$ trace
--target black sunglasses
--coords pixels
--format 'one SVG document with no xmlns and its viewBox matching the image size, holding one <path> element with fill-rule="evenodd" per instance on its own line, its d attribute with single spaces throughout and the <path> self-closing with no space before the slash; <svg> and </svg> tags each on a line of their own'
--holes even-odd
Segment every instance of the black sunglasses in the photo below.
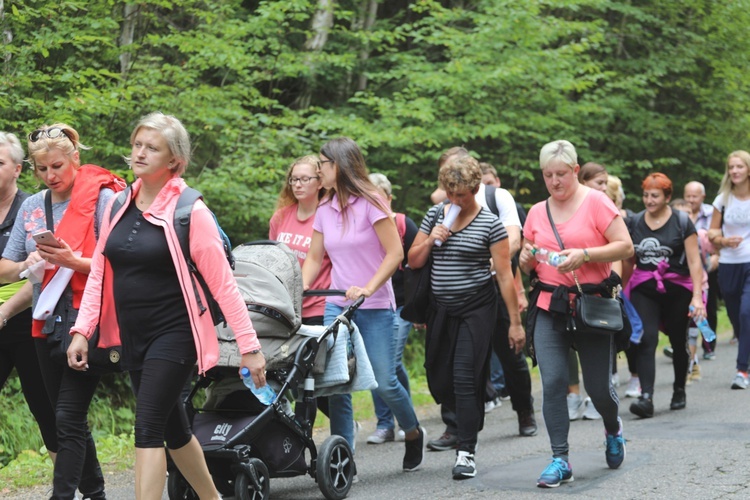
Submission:
<svg viewBox="0 0 750 500">
<path fill-rule="evenodd" d="M 45 129 L 39 129 L 29 134 L 28 139 L 33 143 L 39 141 L 42 137 L 46 137 L 50 139 L 54 139 L 63 136 L 67 137 L 73 144 L 75 142 L 69 132 L 64 129 L 60 127 L 52 127 Z"/>
</svg>

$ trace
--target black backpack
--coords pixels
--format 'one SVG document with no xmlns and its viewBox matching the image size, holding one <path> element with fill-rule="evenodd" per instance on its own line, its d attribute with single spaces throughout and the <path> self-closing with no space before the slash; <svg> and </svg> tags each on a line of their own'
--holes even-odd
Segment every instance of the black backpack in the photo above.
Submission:
<svg viewBox="0 0 750 500">
<path fill-rule="evenodd" d="M 179 196 L 174 215 L 174 228 L 191 276 L 191 280 L 201 315 L 208 309 L 211 314 L 214 325 L 226 324 L 225 318 L 218 303 L 211 293 L 203 277 L 198 270 L 191 256 L 189 244 L 190 222 L 193 206 L 198 199 L 203 199 L 202 193 L 188 186 Z M 230 240 L 219 224 L 215 214 L 211 212 L 223 244 L 224 251 L 229 265 L 234 271 L 235 261 Z M 125 204 L 131 194 L 131 188 L 129 187 L 118 195 L 113 204 L 110 213 L 110 223 L 115 215 Z M 197 289 L 196 281 L 203 291 L 206 298 L 208 308 L 203 304 Z"/>
</svg>

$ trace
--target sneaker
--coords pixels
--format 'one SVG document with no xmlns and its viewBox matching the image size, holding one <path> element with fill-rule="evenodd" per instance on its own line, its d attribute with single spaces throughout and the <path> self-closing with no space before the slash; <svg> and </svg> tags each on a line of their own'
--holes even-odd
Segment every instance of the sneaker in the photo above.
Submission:
<svg viewBox="0 0 750 500">
<path fill-rule="evenodd" d="M 526 437 L 530 437 L 536 435 L 538 430 L 537 424 L 535 418 L 533 409 L 531 410 L 522 410 L 518 411 L 519 435 Z"/>
<path fill-rule="evenodd" d="M 620 386 L 620 382 L 619 375 L 618 373 L 615 373 L 611 375 L 611 385 L 616 388 Z"/>
<path fill-rule="evenodd" d="M 484 409 L 485 413 L 488 413 L 492 411 L 496 406 L 494 402 L 494 400 L 489 401 L 485 402 Z"/>
<path fill-rule="evenodd" d="M 716 358 L 716 353 L 712 351 L 708 351 L 703 353 L 703 359 L 706 360 L 715 360 Z"/>
<path fill-rule="evenodd" d="M 627 388 L 625 392 L 625 397 L 630 398 L 635 398 L 640 397 L 641 393 L 641 389 L 640 382 L 638 377 L 631 377 L 628 383 Z"/>
<path fill-rule="evenodd" d="M 663 348 L 663 352 L 666 357 L 672 359 L 673 357 L 673 350 L 671 346 L 666 346 Z"/>
<path fill-rule="evenodd" d="M 506 401 L 510 400 L 510 395 L 507 389 L 505 388 L 504 388 L 499 391 L 499 399 L 502 401 Z"/>
<path fill-rule="evenodd" d="M 476 466 L 473 454 L 465 451 L 458 451 L 456 462 L 453 468 L 452 472 L 454 480 L 459 480 L 471 478 L 476 476 Z"/>
<path fill-rule="evenodd" d="M 386 442 L 392 441 L 396 440 L 395 439 L 394 429 L 376 429 L 376 431 L 368 437 L 366 442 L 369 444 L 382 444 Z"/>
<path fill-rule="evenodd" d="M 653 417 L 654 413 L 654 408 L 652 399 L 650 394 L 644 392 L 636 401 L 631 404 L 630 408 L 630 412 L 642 418 L 649 418 Z"/>
<path fill-rule="evenodd" d="M 568 462 L 560 458 L 553 458 L 552 462 L 545 469 L 540 476 L 537 482 L 537 486 L 543 488 L 557 488 L 561 483 L 573 482 L 574 480 L 572 469 Z"/>
<path fill-rule="evenodd" d="M 693 365 L 688 377 L 689 381 L 699 381 L 702 379 L 700 366 L 696 361 Z"/>
<path fill-rule="evenodd" d="M 584 402 L 585 408 L 583 415 L 583 420 L 597 420 L 602 418 L 598 411 L 596 409 L 590 397 L 587 397 Z"/>
<path fill-rule="evenodd" d="M 585 410 L 584 402 L 579 394 L 569 393 L 567 396 L 567 403 L 569 415 L 569 420 L 574 421 L 580 419 L 582 415 Z"/>
<path fill-rule="evenodd" d="M 351 447 L 353 452 L 355 451 L 358 432 L 361 430 L 362 426 L 358 421 L 354 420 L 353 423 L 353 443 Z"/>
<path fill-rule="evenodd" d="M 405 440 L 405 452 L 403 460 L 403 470 L 408 472 L 418 470 L 423 461 L 424 455 L 425 431 L 421 426 L 418 427 L 419 437 L 413 440 Z"/>
<path fill-rule="evenodd" d="M 732 384 L 731 389 L 747 389 L 750 384 L 747 373 L 737 372 Z"/>
<path fill-rule="evenodd" d="M 395 441 L 401 442 L 405 441 L 405 432 L 402 430 L 404 429 L 399 429 L 396 433 L 395 437 Z"/>
<path fill-rule="evenodd" d="M 623 436 L 623 426 L 622 421 L 618 416 L 619 428 L 618 433 L 614 435 L 606 434 L 605 431 L 606 440 L 605 445 L 606 447 L 605 454 L 607 465 L 612 469 L 616 469 L 621 465 L 625 458 L 626 453 L 625 446 L 625 440 Z"/>
<path fill-rule="evenodd" d="M 434 451 L 446 451 L 458 448 L 458 439 L 457 435 L 451 434 L 445 431 L 439 439 L 432 440 L 427 443 L 427 448 Z"/>
<path fill-rule="evenodd" d="M 670 403 L 670 410 L 675 410 L 684 409 L 686 406 L 686 394 L 685 389 L 675 389 Z"/>
</svg>

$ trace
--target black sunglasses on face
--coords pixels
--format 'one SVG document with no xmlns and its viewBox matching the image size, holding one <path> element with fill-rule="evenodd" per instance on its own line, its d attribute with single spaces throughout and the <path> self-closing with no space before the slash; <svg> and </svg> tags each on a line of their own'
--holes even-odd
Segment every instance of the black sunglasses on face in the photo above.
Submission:
<svg viewBox="0 0 750 500">
<path fill-rule="evenodd" d="M 58 127 L 53 127 L 46 129 L 39 129 L 29 134 L 28 139 L 29 137 L 30 142 L 34 143 L 38 141 L 43 137 L 46 137 L 50 139 L 54 139 L 63 136 L 67 137 L 71 142 L 74 142 L 72 137 L 67 131 L 62 128 Z"/>
</svg>

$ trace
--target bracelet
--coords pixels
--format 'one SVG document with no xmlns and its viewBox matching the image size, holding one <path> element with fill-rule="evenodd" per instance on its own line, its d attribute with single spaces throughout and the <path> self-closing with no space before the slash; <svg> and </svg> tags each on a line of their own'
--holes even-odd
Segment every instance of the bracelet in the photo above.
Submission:
<svg viewBox="0 0 750 500">
<path fill-rule="evenodd" d="M 7 316 L 1 311 L 0 310 L 0 315 L 2 318 L 2 325 L 3 327 L 7 326 L 8 320 Z"/>
</svg>

